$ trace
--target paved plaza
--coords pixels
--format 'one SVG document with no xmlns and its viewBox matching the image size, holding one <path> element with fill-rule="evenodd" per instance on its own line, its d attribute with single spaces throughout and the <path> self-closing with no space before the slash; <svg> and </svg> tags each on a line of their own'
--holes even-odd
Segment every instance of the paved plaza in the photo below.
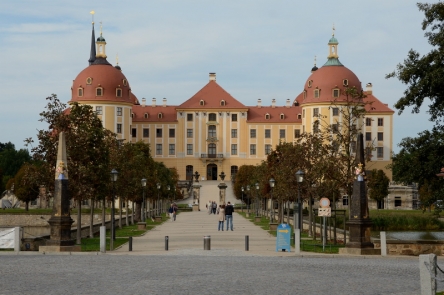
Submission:
<svg viewBox="0 0 444 295">
<path fill-rule="evenodd" d="M 189 212 L 178 214 L 176 222 L 168 221 L 141 237 L 134 238 L 133 251 L 129 253 L 127 245 L 107 254 L 93 253 L 45 254 L 26 252 L 0 254 L 0 294 L 188 294 L 420 294 L 418 257 L 398 257 L 325 255 L 306 253 L 296 256 L 294 252 L 275 252 L 275 238 L 249 221 L 236 214 L 234 216 L 234 231 L 217 232 L 217 217 L 203 212 Z M 211 235 L 211 250 L 203 250 L 203 235 Z M 250 251 L 245 251 L 245 234 L 250 236 Z M 169 251 L 165 251 L 165 236 L 169 236 Z"/>
</svg>

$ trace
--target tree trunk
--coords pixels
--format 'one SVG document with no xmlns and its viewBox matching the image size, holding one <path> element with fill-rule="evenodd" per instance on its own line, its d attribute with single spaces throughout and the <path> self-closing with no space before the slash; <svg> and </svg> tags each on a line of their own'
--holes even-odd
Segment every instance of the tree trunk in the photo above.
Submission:
<svg viewBox="0 0 444 295">
<path fill-rule="evenodd" d="M 313 237 L 313 227 L 315 226 L 314 223 L 313 213 L 312 202 L 312 197 L 310 194 L 309 199 L 309 231 L 308 235 L 311 237 Z"/>
<path fill-rule="evenodd" d="M 119 229 L 122 229 L 122 216 L 123 218 L 122 213 L 122 200 L 120 196 L 119 198 Z"/>
<path fill-rule="evenodd" d="M 135 218 L 134 214 L 135 216 L 134 206 L 134 202 L 131 202 L 132 206 L 131 217 L 132 225 L 136 224 L 135 223 L 135 219 L 134 216 Z"/>
<path fill-rule="evenodd" d="M 125 201 L 126 207 L 125 205 L 126 212 L 125 217 L 126 215 L 126 226 L 130 225 L 129 224 L 129 211 L 128 204 L 129 206 L 128 202 L 129 204 L 128 200 Z"/>
<path fill-rule="evenodd" d="M 26 201 L 25 204 L 25 211 L 29 211 L 29 201 Z"/>
<path fill-rule="evenodd" d="M 287 223 L 290 224 L 290 215 L 289 210 L 290 212 L 290 206 L 289 201 L 286 202 L 287 206 Z"/>
<path fill-rule="evenodd" d="M 137 202 L 136 205 L 136 209 L 134 213 L 135 213 L 135 218 L 136 222 L 141 222 L 141 203 Z"/>
<path fill-rule="evenodd" d="M 89 233 L 90 238 L 94 238 L 94 201 L 91 197 L 90 202 L 90 235 Z"/>
<path fill-rule="evenodd" d="M 105 216 L 106 218 L 105 212 L 106 214 L 106 202 L 105 197 L 102 201 L 102 226 L 105 226 L 106 225 L 105 221 L 106 223 Z"/>
<path fill-rule="evenodd" d="M 81 243 L 81 199 L 78 199 L 77 202 L 77 211 L 78 209 L 77 216 L 77 231 L 76 244 L 80 245 Z"/>
</svg>

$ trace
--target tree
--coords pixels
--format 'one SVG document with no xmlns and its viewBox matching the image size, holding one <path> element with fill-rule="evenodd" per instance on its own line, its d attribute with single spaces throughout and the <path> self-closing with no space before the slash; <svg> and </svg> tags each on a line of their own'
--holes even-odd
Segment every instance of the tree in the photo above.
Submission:
<svg viewBox="0 0 444 295">
<path fill-rule="evenodd" d="M 425 100 L 430 100 L 429 108 L 430 120 L 438 124 L 443 123 L 444 113 L 444 22 L 444 4 L 440 1 L 434 4 L 422 3 L 417 4 L 419 10 L 424 12 L 425 17 L 422 23 L 422 30 L 426 30 L 425 35 L 429 44 L 433 47 L 430 52 L 422 56 L 416 51 L 411 48 L 403 64 L 398 64 L 396 70 L 386 76 L 386 78 L 395 77 L 408 86 L 403 95 L 394 106 L 400 115 L 407 107 L 413 106 L 412 113 L 419 113 L 422 105 Z"/>
<path fill-rule="evenodd" d="M 29 209 L 29 202 L 36 200 L 39 194 L 39 176 L 40 172 L 37 166 L 29 163 L 25 163 L 20 169 L 17 173 L 14 178 L 14 192 L 16 196 L 20 201 L 25 202 L 25 210 L 28 211 Z"/>
<path fill-rule="evenodd" d="M 43 184 L 51 190 L 53 190 L 58 141 L 58 133 L 63 131 L 66 135 L 66 142 L 70 185 L 69 188 L 70 196 L 76 200 L 78 209 L 77 220 L 77 243 L 81 243 L 81 201 L 85 199 L 92 199 L 95 194 L 99 194 L 105 190 L 109 184 L 109 148 L 106 138 L 108 136 L 113 136 L 113 134 L 103 128 L 101 120 L 89 105 L 81 105 L 77 103 L 71 104 L 68 110 L 67 105 L 59 101 L 55 94 L 54 94 L 47 98 L 48 102 L 46 110 L 40 113 L 41 118 L 40 121 L 48 123 L 49 128 L 44 130 L 39 130 L 37 137 L 40 144 L 32 149 L 34 159 L 42 163 Z M 32 141 L 28 140 L 28 144 Z"/>
<path fill-rule="evenodd" d="M 32 159 L 27 149 L 16 150 L 14 144 L 9 142 L 7 143 L 0 143 L 0 193 L 3 192 L 9 179 L 13 177 L 17 173 L 24 163 L 28 162 Z"/>
<path fill-rule="evenodd" d="M 380 204 L 383 204 L 384 200 L 387 196 L 389 192 L 388 189 L 390 180 L 389 179 L 385 174 L 383 170 L 378 169 L 380 170 L 373 169 L 369 175 L 367 185 L 369 189 L 369 197 L 374 200 L 378 203 L 378 209 L 382 208 L 384 207 Z"/>
</svg>

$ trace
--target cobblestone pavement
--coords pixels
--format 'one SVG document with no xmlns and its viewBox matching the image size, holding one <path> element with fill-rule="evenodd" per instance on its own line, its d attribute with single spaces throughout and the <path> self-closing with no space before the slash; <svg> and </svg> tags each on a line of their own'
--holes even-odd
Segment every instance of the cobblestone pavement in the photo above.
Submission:
<svg viewBox="0 0 444 295">
<path fill-rule="evenodd" d="M 79 254 L 75 255 L 57 254 L 40 255 L 28 253 L 24 255 L 0 255 L 0 294 L 31 294 L 35 295 L 62 294 L 222 294 L 390 294 L 420 294 L 418 258 L 397 258 L 327 257 L 270 257 L 245 255 L 245 252 L 236 250 L 182 250 L 173 255 L 105 255 Z"/>
</svg>

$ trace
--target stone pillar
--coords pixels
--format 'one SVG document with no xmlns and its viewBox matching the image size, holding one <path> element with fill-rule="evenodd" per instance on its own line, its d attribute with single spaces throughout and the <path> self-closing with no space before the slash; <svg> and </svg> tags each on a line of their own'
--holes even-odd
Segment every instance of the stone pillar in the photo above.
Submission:
<svg viewBox="0 0 444 295">
<path fill-rule="evenodd" d="M 198 209 L 199 212 L 200 210 L 200 188 L 203 186 L 196 183 L 193 184 L 193 189 L 195 190 L 196 194 L 196 201 Z"/>
<path fill-rule="evenodd" d="M 46 241 L 46 246 L 39 247 L 39 252 L 46 252 L 81 251 L 81 245 L 75 245 L 75 240 L 71 238 L 71 224 L 74 222 L 70 216 L 70 206 L 68 190 L 68 174 L 66 148 L 65 141 L 65 137 L 63 131 L 59 135 L 59 141 L 55 180 L 55 186 L 53 200 L 53 210 L 52 215 L 48 222 L 50 225 L 50 240 Z"/>
</svg>

